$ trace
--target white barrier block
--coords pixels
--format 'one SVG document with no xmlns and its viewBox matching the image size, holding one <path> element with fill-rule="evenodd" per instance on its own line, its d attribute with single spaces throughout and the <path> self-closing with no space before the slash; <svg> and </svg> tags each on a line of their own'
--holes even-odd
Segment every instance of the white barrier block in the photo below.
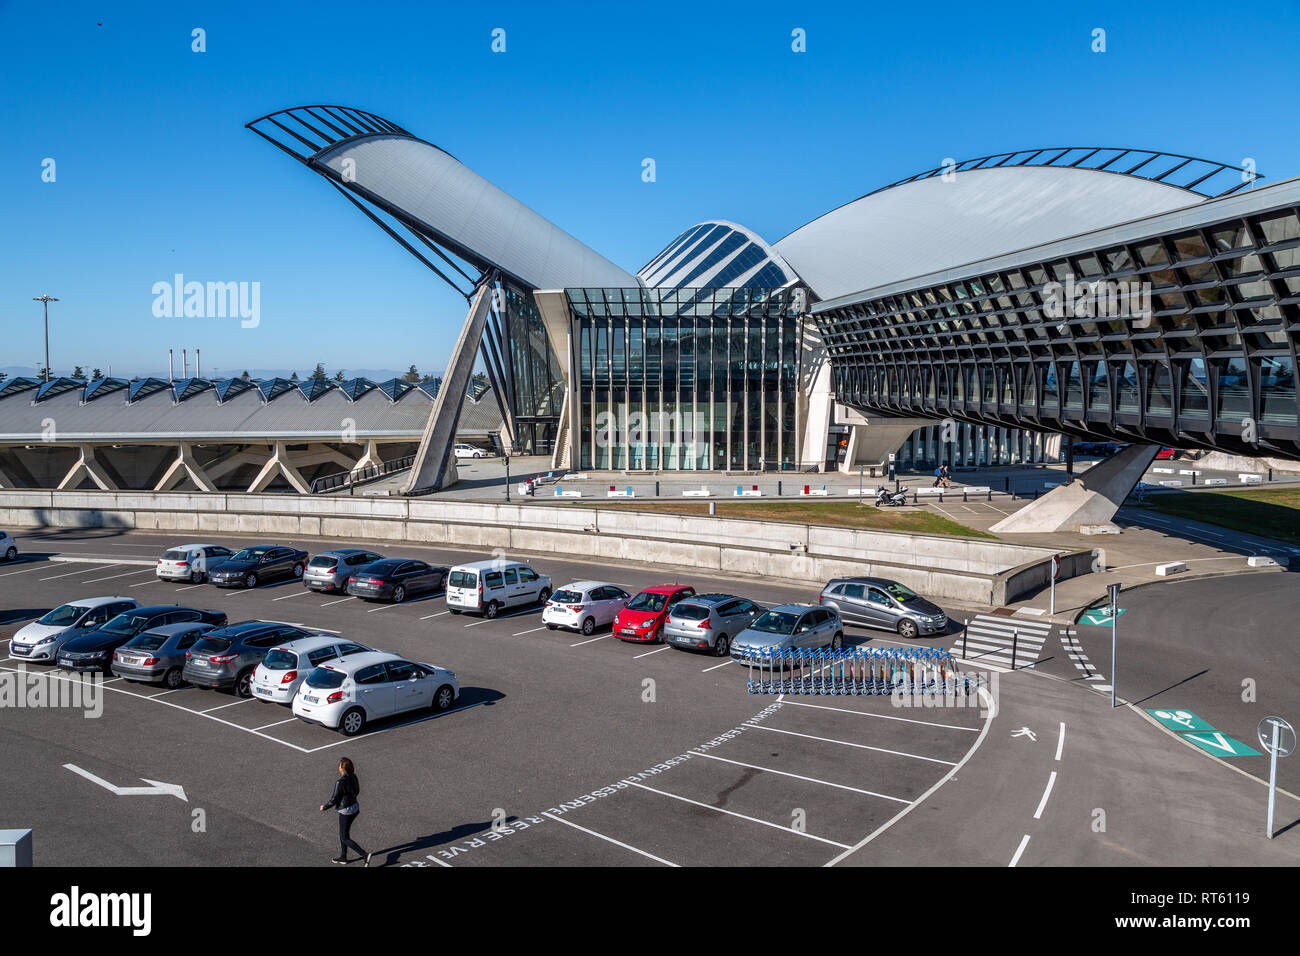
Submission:
<svg viewBox="0 0 1300 956">
<path fill-rule="evenodd" d="M 1079 533 L 1086 535 L 1113 534 L 1118 534 L 1122 533 L 1120 528 L 1111 522 L 1106 524 L 1079 525 Z"/>
<path fill-rule="evenodd" d="M 962 492 L 969 494 L 974 494 L 987 495 L 990 491 L 989 486 L 968 486 L 955 489 L 948 489 L 949 493 Z"/>
<path fill-rule="evenodd" d="M 819 489 L 809 489 L 800 491 L 800 496 L 828 496 L 829 493 L 824 486 Z"/>
<path fill-rule="evenodd" d="M 1204 480 L 1202 484 L 1209 485 L 1225 485 L 1228 483 L 1228 479 L 1224 478 L 1210 478 Z"/>
<path fill-rule="evenodd" d="M 1260 567 L 1277 566 L 1280 562 L 1271 557 L 1260 555 L 1254 555 L 1247 559 L 1248 566 L 1253 567 Z"/>
<path fill-rule="evenodd" d="M 566 473 L 560 480 L 587 480 L 589 476 L 584 473 Z"/>
<path fill-rule="evenodd" d="M 1240 482 L 1244 484 L 1253 484 L 1262 483 L 1263 479 L 1263 475 L 1255 474 L 1239 473 L 1238 477 Z"/>
<path fill-rule="evenodd" d="M 1163 467 L 1154 467 L 1150 470 L 1154 473 L 1173 474 L 1175 470 L 1171 468 Z"/>
<path fill-rule="evenodd" d="M 1158 482 L 1159 485 L 1167 487 L 1182 487 L 1184 483 L 1182 480 L 1176 479 L 1171 480 L 1162 480 Z"/>
<path fill-rule="evenodd" d="M 694 497 L 711 497 L 711 491 L 706 487 L 702 487 L 699 489 L 685 490 L 681 491 L 683 496 Z"/>
<path fill-rule="evenodd" d="M 1189 469 L 1180 469 L 1178 473 L 1185 476 L 1196 476 L 1202 474 L 1201 470 Z"/>
<path fill-rule="evenodd" d="M 851 496 L 856 496 L 860 495 L 864 496 L 869 495 L 874 495 L 876 491 L 864 488 L 860 489 L 855 488 L 844 491 L 845 494 Z"/>
<path fill-rule="evenodd" d="M 951 489 L 946 489 L 939 487 L 923 487 L 915 490 L 915 494 L 919 496 L 939 495 L 950 494 L 958 493 Z"/>
<path fill-rule="evenodd" d="M 1155 572 L 1157 576 L 1167 576 L 1188 570 L 1185 562 L 1171 562 L 1166 564 L 1156 565 Z"/>
</svg>

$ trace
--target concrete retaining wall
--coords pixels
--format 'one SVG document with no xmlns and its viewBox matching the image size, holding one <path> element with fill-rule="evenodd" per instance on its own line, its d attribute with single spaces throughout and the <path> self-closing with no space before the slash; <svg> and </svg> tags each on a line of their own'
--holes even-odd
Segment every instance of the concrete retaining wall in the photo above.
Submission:
<svg viewBox="0 0 1300 956">
<path fill-rule="evenodd" d="M 0 523 L 16 527 L 99 527 L 216 535 L 318 536 L 335 539 L 420 542 L 485 550 L 559 554 L 716 571 L 748 576 L 819 582 L 838 576 L 871 574 L 892 578 L 928 596 L 984 605 L 1003 605 L 1045 584 L 1052 550 L 987 540 L 824 527 L 782 522 L 563 506 L 390 498 L 133 492 L 0 490 Z M 1091 551 L 1064 557 L 1062 579 L 1091 571 Z"/>
</svg>

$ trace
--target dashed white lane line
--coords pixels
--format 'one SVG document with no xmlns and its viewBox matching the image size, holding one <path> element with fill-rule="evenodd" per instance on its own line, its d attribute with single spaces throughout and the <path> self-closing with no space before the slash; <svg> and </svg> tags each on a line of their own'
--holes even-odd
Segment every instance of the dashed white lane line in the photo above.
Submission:
<svg viewBox="0 0 1300 956">
<path fill-rule="evenodd" d="M 763 730 L 855 748 L 868 750 L 951 766 L 956 766 L 955 762 L 930 757 L 852 742 L 800 733 L 773 727 L 762 724 L 753 724 L 748 726 L 754 729 Z"/>
<path fill-rule="evenodd" d="M 274 601 L 281 601 L 297 597 L 310 595 L 312 592 L 308 590 L 303 591 L 271 599 Z"/>
<path fill-rule="evenodd" d="M 670 649 L 670 645 L 666 645 L 651 651 L 636 655 L 632 659 L 634 660 Z"/>
<path fill-rule="evenodd" d="M 1040 819 L 1052 791 L 1057 775 L 1057 771 L 1052 771 L 1039 804 L 1034 814 L 1034 819 Z"/>
<path fill-rule="evenodd" d="M 965 727 L 890 715 L 856 711 L 831 706 L 809 704 L 804 702 L 784 699 L 784 704 L 834 711 L 855 716 L 901 721 L 946 729 L 979 733 L 980 728 L 975 727 Z"/>
<path fill-rule="evenodd" d="M 679 865 L 600 833 L 554 815 L 544 811 L 542 815 L 556 822 L 561 823 L 580 831 L 633 852 L 669 867 L 678 867 Z"/>
<path fill-rule="evenodd" d="M 910 800 L 828 781 L 762 766 L 729 759 L 698 751 L 691 751 L 697 756 L 778 775 L 811 782 L 836 789 L 840 789 L 904 804 L 911 804 Z"/>
<path fill-rule="evenodd" d="M 605 639 L 612 635 L 602 635 L 602 636 L 588 640 L 569 645 L 571 647 L 576 647 L 581 646 Z"/>
<path fill-rule="evenodd" d="M 1060 762 L 1062 754 L 1064 740 L 1065 738 L 1065 723 L 1060 721 L 1057 747 L 1055 755 L 1055 760 Z"/>
<path fill-rule="evenodd" d="M 103 567 L 93 565 L 86 568 L 41 578 L 40 581 L 45 581 L 85 573 L 89 573 L 98 570 L 103 570 Z M 111 565 L 108 567 L 118 566 L 120 565 Z"/>
<path fill-rule="evenodd" d="M 144 570 L 136 570 L 113 575 L 94 579 L 87 579 L 80 583 L 97 583 L 95 582 L 110 580 L 122 577 L 137 575 L 143 573 L 151 573 L 149 569 Z"/>
<path fill-rule="evenodd" d="M 848 850 L 848 846 L 829 839 L 764 820 L 719 807 L 714 806 L 682 796 L 653 788 L 637 782 L 631 782 L 631 785 L 647 791 L 727 815 L 732 816 L 798 836 L 835 846 Z"/>
<path fill-rule="evenodd" d="M 1030 835 L 1025 834 L 1008 866 L 1010 868 L 1016 867 L 1018 862 L 1026 847 L 1030 839 Z"/>
<path fill-rule="evenodd" d="M 706 673 L 726 666 L 734 662 L 730 659 L 720 664 L 709 667 L 703 669 L 701 673 Z"/>
<path fill-rule="evenodd" d="M 320 607 L 326 607 L 349 601 L 354 601 L 358 598 L 351 596 L 321 604 Z"/>
</svg>

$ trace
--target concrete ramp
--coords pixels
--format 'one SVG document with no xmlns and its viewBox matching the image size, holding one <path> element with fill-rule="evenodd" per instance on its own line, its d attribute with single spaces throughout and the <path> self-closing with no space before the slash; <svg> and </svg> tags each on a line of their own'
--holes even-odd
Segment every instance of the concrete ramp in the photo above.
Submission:
<svg viewBox="0 0 1300 956">
<path fill-rule="evenodd" d="M 1150 466 L 1160 448 L 1153 445 L 1130 445 L 1112 457 L 1092 467 L 1070 483 L 1061 486 L 992 526 L 990 530 L 995 533 L 1050 533 L 1076 530 L 1082 525 L 1099 525 L 1111 522 L 1119 508 Z"/>
</svg>

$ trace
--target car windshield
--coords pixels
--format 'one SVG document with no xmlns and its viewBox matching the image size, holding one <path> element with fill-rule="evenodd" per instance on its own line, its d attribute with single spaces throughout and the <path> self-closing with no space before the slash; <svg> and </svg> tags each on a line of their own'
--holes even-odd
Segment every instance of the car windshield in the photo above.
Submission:
<svg viewBox="0 0 1300 956">
<path fill-rule="evenodd" d="M 772 610 L 764 613 L 750 625 L 750 629 L 762 632 L 783 635 L 791 635 L 798 620 L 798 615 L 791 613 Z"/>
<path fill-rule="evenodd" d="M 246 548 L 239 551 L 234 555 L 231 560 L 236 561 L 252 561 L 259 560 L 270 550 L 266 548 Z"/>
<path fill-rule="evenodd" d="M 686 620 L 697 621 L 705 619 L 709 616 L 709 610 L 705 606 L 683 603 L 677 606 L 672 612 L 672 616 Z"/>
<path fill-rule="evenodd" d="M 917 599 L 918 595 L 900 584 L 894 583 L 884 586 L 884 590 L 892 597 L 903 604 Z"/>
<path fill-rule="evenodd" d="M 267 669 L 280 671 L 294 669 L 298 663 L 297 655 L 293 652 L 278 648 L 270 651 L 264 660 L 264 665 Z"/>
<path fill-rule="evenodd" d="M 449 577 L 449 586 L 459 588 L 475 588 L 477 585 L 477 577 L 474 571 L 468 571 L 454 570 Z"/>
<path fill-rule="evenodd" d="M 553 603 L 567 604 L 578 603 L 582 602 L 583 596 L 581 592 L 567 589 L 561 589 L 553 594 L 551 599 Z"/>
<path fill-rule="evenodd" d="M 67 604 L 54 609 L 35 622 L 42 625 L 59 626 L 70 626 L 86 612 L 87 608 L 71 604 Z"/>
<path fill-rule="evenodd" d="M 162 646 L 167 640 L 167 635 L 160 634 L 152 632 L 147 632 L 138 636 L 129 642 L 126 646 L 133 649 L 148 651 L 156 650 Z"/>
<path fill-rule="evenodd" d="M 627 606 L 628 610 L 637 611 L 660 612 L 664 607 L 667 599 L 667 595 L 657 593 L 643 592 L 634 597 Z"/>
<path fill-rule="evenodd" d="M 173 549 L 165 552 L 162 556 L 164 560 L 175 561 L 183 561 L 187 560 L 187 552 Z"/>
<path fill-rule="evenodd" d="M 334 689 L 340 687 L 345 679 L 344 673 L 322 666 L 314 669 L 307 677 L 305 682 L 309 687 L 323 689 Z"/>
<path fill-rule="evenodd" d="M 336 566 L 338 559 L 336 556 L 325 556 L 319 555 L 310 559 L 309 566 L 313 568 L 332 567 Z"/>
<path fill-rule="evenodd" d="M 223 651 L 231 646 L 231 640 L 224 638 L 208 636 L 201 639 L 193 646 L 193 653 L 213 653 Z"/>
<path fill-rule="evenodd" d="M 149 615 L 132 614 L 128 612 L 119 615 L 111 620 L 101 630 L 105 632 L 116 635 L 130 635 L 135 634 L 148 625 L 150 619 Z"/>
</svg>

